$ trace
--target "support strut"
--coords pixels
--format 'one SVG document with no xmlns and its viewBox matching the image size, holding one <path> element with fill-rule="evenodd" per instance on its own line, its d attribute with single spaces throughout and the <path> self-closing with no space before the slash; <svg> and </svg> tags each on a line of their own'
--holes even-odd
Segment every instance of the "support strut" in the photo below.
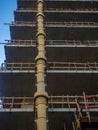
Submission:
<svg viewBox="0 0 98 130">
<path fill-rule="evenodd" d="M 47 130 L 47 115 L 48 99 L 48 95 L 45 89 L 46 86 L 45 81 L 45 75 L 46 77 L 45 72 L 46 64 L 47 60 L 45 54 L 45 41 L 46 35 L 44 31 L 44 18 L 43 9 L 44 1 L 42 0 L 38 0 L 37 3 L 37 13 L 36 17 L 37 29 L 36 39 L 37 43 L 37 47 L 38 53 L 36 59 L 35 57 L 36 71 L 36 82 L 37 92 L 34 94 L 35 104 L 36 117 L 35 121 L 37 128 L 37 130 Z"/>
</svg>

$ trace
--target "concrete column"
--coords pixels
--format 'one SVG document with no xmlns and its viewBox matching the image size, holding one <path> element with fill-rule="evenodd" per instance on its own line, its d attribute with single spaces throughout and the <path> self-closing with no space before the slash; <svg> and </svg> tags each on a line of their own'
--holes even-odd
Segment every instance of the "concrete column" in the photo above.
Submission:
<svg viewBox="0 0 98 130">
<path fill-rule="evenodd" d="M 36 76 L 37 84 L 36 82 L 37 91 L 34 95 L 35 101 L 35 105 L 36 117 L 35 121 L 37 126 L 37 130 L 47 130 L 47 109 L 48 105 L 47 107 L 48 101 L 48 95 L 45 89 L 46 88 L 45 79 L 46 76 L 45 73 L 46 64 L 47 60 L 45 54 L 45 41 L 46 35 L 44 31 L 44 22 L 43 7 L 44 1 L 42 0 L 38 0 L 37 3 L 37 13 L 36 17 L 37 27 L 37 32 L 36 36 L 37 46 L 38 53 L 35 59 L 36 67 Z"/>
</svg>

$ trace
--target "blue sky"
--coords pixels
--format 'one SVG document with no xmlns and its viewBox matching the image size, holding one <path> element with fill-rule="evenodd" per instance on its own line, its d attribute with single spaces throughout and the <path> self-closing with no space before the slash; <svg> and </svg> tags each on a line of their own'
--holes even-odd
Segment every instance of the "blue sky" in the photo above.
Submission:
<svg viewBox="0 0 98 130">
<path fill-rule="evenodd" d="M 6 42 L 3 40 L 9 40 L 10 39 L 10 35 L 9 26 L 8 25 L 4 25 L 4 23 L 11 23 L 9 22 L 14 21 L 14 11 L 16 8 L 17 4 L 17 0 L 0 0 L 0 42 Z M 1 64 L 4 60 L 5 59 L 4 46 L 0 44 L 0 62 Z"/>
</svg>

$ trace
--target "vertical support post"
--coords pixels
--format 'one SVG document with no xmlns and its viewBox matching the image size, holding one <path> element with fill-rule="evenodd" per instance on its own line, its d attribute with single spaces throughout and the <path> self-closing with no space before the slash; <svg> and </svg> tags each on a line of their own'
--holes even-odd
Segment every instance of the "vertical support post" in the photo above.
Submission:
<svg viewBox="0 0 98 130">
<path fill-rule="evenodd" d="M 48 101 L 48 95 L 45 89 L 46 86 L 45 81 L 45 71 L 47 60 L 45 54 L 45 41 L 46 35 L 44 31 L 44 18 L 43 9 L 44 1 L 42 0 L 37 0 L 37 13 L 36 17 L 37 29 L 36 39 L 37 43 L 37 47 L 38 53 L 36 59 L 35 57 L 36 71 L 36 78 L 37 82 L 36 84 L 37 88 L 37 92 L 34 95 L 35 104 L 36 118 L 35 122 L 37 127 L 37 130 L 47 130 L 47 109 L 48 105 L 47 107 Z"/>
</svg>

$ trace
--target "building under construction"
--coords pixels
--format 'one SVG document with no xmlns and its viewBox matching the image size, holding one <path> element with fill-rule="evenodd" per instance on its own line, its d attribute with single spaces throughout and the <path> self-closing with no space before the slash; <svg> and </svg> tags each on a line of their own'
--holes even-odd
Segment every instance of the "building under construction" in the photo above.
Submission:
<svg viewBox="0 0 98 130">
<path fill-rule="evenodd" d="M 7 40 L 7 42 L 5 45 L 5 54 L 6 58 L 5 62 L 1 64 L 0 75 L 0 96 L 1 101 L 0 116 L 0 129 L 3 130 L 56 130 L 98 130 L 98 0 L 17 0 L 17 8 L 14 12 L 14 21 L 10 23 L 10 30 L 11 40 Z"/>
</svg>

